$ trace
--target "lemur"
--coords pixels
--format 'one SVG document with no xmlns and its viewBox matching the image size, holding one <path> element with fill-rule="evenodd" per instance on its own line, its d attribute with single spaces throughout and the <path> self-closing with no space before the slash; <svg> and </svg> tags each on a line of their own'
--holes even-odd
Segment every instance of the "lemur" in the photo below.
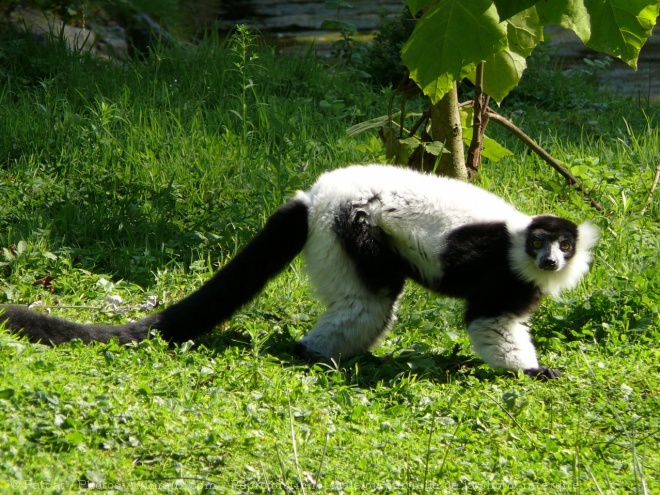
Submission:
<svg viewBox="0 0 660 495">
<path fill-rule="evenodd" d="M 85 342 L 118 339 L 122 344 L 147 338 L 151 330 L 158 330 L 165 340 L 184 342 L 210 331 L 258 294 L 270 279 L 282 271 L 302 251 L 313 286 L 327 308 L 313 328 L 296 344 L 295 354 L 310 360 L 338 361 L 374 349 L 384 338 L 393 324 L 405 280 L 411 279 L 435 293 L 465 300 L 465 322 L 473 350 L 491 367 L 522 371 L 531 376 L 543 379 L 559 377 L 560 371 L 540 366 L 526 322 L 544 294 L 554 296 L 575 286 L 589 268 L 592 249 L 598 241 L 598 231 L 589 221 L 580 225 L 552 215 L 527 216 L 500 198 L 476 186 L 461 181 L 429 175 L 402 168 L 380 165 L 358 165 L 327 172 L 306 192 L 301 191 L 272 214 L 261 231 L 242 250 L 198 290 L 157 314 L 119 326 L 78 324 L 16 306 L 3 306 L 0 322 L 34 342 L 55 345 L 77 338 Z"/>
</svg>

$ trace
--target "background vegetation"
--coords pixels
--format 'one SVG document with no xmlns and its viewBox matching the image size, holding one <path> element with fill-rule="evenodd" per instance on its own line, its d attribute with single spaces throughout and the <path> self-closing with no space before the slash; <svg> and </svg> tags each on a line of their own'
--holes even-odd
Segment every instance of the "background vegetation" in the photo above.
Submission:
<svg viewBox="0 0 660 495">
<path fill-rule="evenodd" d="M 321 309 L 310 296 L 297 263 L 229 323 L 193 346 L 168 347 L 157 338 L 131 346 L 70 344 L 53 349 L 30 344 L 3 331 L 0 336 L 0 489 L 4 493 L 68 493 L 83 488 L 132 493 L 351 493 L 652 493 L 659 490 L 660 380 L 659 206 L 656 199 L 642 216 L 660 150 L 659 107 L 599 93 L 585 73 L 567 77 L 540 56 L 502 109 L 584 180 L 607 210 L 601 214 L 588 207 L 583 198 L 517 143 L 507 142 L 514 155 L 483 167 L 478 182 L 530 213 L 550 211 L 578 221 L 590 217 L 603 231 L 591 275 L 561 302 L 545 301 L 533 323 L 543 363 L 566 370 L 564 378 L 545 384 L 492 370 L 473 359 L 461 324 L 460 306 L 410 286 L 393 333 L 376 354 L 342 363 L 341 369 L 310 368 L 290 357 L 293 344 L 312 324 Z M 82 321 L 121 321 L 142 316 L 154 300 L 165 305 L 194 289 L 249 239 L 275 207 L 325 170 L 350 163 L 383 160 L 379 138 L 367 133 L 348 139 L 346 128 L 386 112 L 387 92 L 359 83 L 352 73 L 330 70 L 313 58 L 279 58 L 268 49 L 256 49 L 249 33 L 241 31 L 225 46 L 208 39 L 196 47 L 157 48 L 146 61 L 117 65 L 66 53 L 61 45 L 42 47 L 14 37 L 1 40 L 2 77 L 0 81 L 0 194 L 1 300 L 14 303 L 41 302 L 56 314 Z"/>
</svg>

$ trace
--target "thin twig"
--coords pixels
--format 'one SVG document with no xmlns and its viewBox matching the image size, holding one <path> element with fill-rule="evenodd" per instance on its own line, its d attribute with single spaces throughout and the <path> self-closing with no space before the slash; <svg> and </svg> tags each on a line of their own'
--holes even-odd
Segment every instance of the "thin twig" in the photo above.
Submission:
<svg viewBox="0 0 660 495">
<path fill-rule="evenodd" d="M 289 492 L 290 490 L 288 486 L 288 482 L 286 476 L 286 471 L 285 467 L 284 462 L 280 453 L 279 449 L 275 443 L 275 449 L 279 464 L 282 479 L 280 482 L 280 484 L 285 491 Z"/>
<path fill-rule="evenodd" d="M 446 461 L 450 452 L 451 443 L 456 439 L 456 435 L 462 423 L 463 414 L 461 417 L 456 423 L 456 427 L 453 431 L 448 443 L 447 448 L 444 455 L 439 467 L 437 471 L 439 480 L 440 479 L 439 475 L 442 474 Z"/>
<path fill-rule="evenodd" d="M 326 456 L 328 444 L 329 442 L 329 433 L 327 433 L 325 438 L 325 442 L 323 451 L 319 465 L 317 471 L 315 479 L 316 487 L 314 488 L 318 488 L 318 484 L 320 479 L 321 472 L 324 460 Z"/>
<path fill-rule="evenodd" d="M 266 490 L 269 494 L 271 491 L 271 489 L 265 469 L 263 462 L 260 461 L 260 466 L 262 471 L 264 482 L 266 489 Z"/>
<path fill-rule="evenodd" d="M 427 444 L 425 464 L 424 467 L 423 482 L 422 487 L 423 485 L 422 493 L 426 493 L 426 488 L 428 473 L 431 444 L 432 436 L 435 430 L 435 426 L 436 416 L 434 412 L 432 415 L 432 422 L 430 430 Z"/>
<path fill-rule="evenodd" d="M 108 308 L 106 307 L 97 306 L 77 305 L 41 305 L 33 303 L 28 304 L 29 309 L 42 309 L 49 310 L 56 309 L 54 310 L 63 309 L 72 309 L 83 310 L 98 311 L 103 310 Z"/>
<path fill-rule="evenodd" d="M 293 419 L 293 415 L 290 401 L 288 402 L 289 409 L 290 431 L 292 444 L 295 464 L 298 478 L 299 485 L 303 494 L 304 495 L 306 493 L 299 461 L 297 449 L 297 444 L 296 440 L 295 431 Z"/>
<path fill-rule="evenodd" d="M 475 87 L 475 95 L 473 101 L 473 124 L 472 122 L 473 131 L 472 138 L 468 150 L 466 165 L 469 175 L 473 176 L 477 174 L 481 160 L 481 153 L 483 146 L 483 123 L 485 112 L 484 105 L 485 101 L 483 89 L 484 67 L 484 62 L 480 62 L 477 66 L 476 70 Z"/>
<path fill-rule="evenodd" d="M 485 396 L 492 400 L 495 404 L 499 406 L 502 410 L 513 422 L 527 437 L 532 443 L 536 445 L 537 441 L 528 433 L 516 419 L 501 403 L 488 393 L 484 393 Z"/>
<path fill-rule="evenodd" d="M 584 464 L 584 467 L 587 472 L 591 478 L 597 490 L 600 495 L 604 495 L 604 493 L 601 489 L 593 473 L 587 464 Z"/>
<path fill-rule="evenodd" d="M 569 185 L 574 185 L 588 198 L 591 205 L 598 211 L 602 211 L 602 206 L 591 197 L 578 179 L 570 173 L 570 171 L 543 149 L 543 148 L 508 119 L 490 109 L 486 112 L 490 119 L 501 125 L 522 141 L 532 150 L 564 177 L 567 181 Z"/>
<path fill-rule="evenodd" d="M 652 197 L 657 187 L 660 180 L 660 161 L 656 167 L 654 178 L 652 185 L 650 189 L 643 208 L 640 213 L 640 215 L 644 215 L 646 211 L 650 205 L 652 200 Z"/>
<path fill-rule="evenodd" d="M 421 125 L 426 123 L 428 120 L 430 116 L 430 110 L 425 110 L 420 117 L 411 128 L 409 132 L 409 137 L 413 137 Z"/>
</svg>

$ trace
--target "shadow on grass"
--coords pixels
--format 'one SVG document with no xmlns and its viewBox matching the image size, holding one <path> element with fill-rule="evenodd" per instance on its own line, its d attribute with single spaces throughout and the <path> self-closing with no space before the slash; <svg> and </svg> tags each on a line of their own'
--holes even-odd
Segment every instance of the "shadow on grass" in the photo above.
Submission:
<svg viewBox="0 0 660 495">
<path fill-rule="evenodd" d="M 295 356 L 294 349 L 297 340 L 286 331 L 273 333 L 258 346 L 257 353 L 275 358 L 286 367 L 303 367 L 309 371 L 335 373 L 343 373 L 345 382 L 365 388 L 369 388 L 386 383 L 392 383 L 406 376 L 441 384 L 462 380 L 469 375 L 483 381 L 492 381 L 506 372 L 499 371 L 479 365 L 483 362 L 473 356 L 469 351 L 465 352 L 458 344 L 450 351 L 439 353 L 422 344 L 415 348 L 398 351 L 391 354 L 379 356 L 372 353 L 365 353 L 351 358 L 343 362 L 327 364 L 310 362 Z M 203 336 L 195 343 L 210 349 L 220 350 L 229 347 L 237 347 L 246 351 L 255 350 L 255 345 L 250 335 L 236 330 L 227 329 Z"/>
</svg>

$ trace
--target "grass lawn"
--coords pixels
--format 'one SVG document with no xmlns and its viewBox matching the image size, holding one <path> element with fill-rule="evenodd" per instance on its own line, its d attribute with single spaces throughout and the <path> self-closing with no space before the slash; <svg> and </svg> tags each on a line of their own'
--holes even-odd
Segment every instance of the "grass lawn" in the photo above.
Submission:
<svg viewBox="0 0 660 495">
<path fill-rule="evenodd" d="M 67 493 L 93 489 L 116 493 L 242 493 L 609 494 L 660 492 L 660 212 L 658 197 L 646 203 L 660 149 L 660 107 L 600 94 L 583 74 L 571 78 L 537 65 L 501 109 L 581 178 L 605 208 L 600 214 L 542 162 L 492 126 L 488 130 L 515 152 L 510 158 L 484 165 L 480 183 L 529 213 L 551 212 L 578 221 L 590 218 L 603 232 L 590 275 L 561 301 L 545 300 L 532 323 L 542 363 L 564 370 L 563 378 L 545 383 L 491 369 L 474 358 L 461 322 L 461 305 L 409 285 L 393 332 L 373 356 L 359 356 L 334 369 L 307 366 L 291 357 L 293 343 L 309 329 L 322 309 L 310 294 L 298 260 L 232 320 L 198 342 L 172 347 L 157 338 L 131 345 L 72 343 L 55 348 L 31 344 L 3 330 L 0 334 L 0 493 Z M 40 47 L 19 39 L 0 39 L 0 248 L 0 302 L 42 304 L 54 314 L 80 321 L 119 322 L 146 315 L 196 289 L 258 230 L 270 212 L 325 170 L 351 163 L 383 160 L 376 135 L 347 136 L 346 128 L 385 113 L 389 94 L 362 83 L 354 74 L 330 70 L 312 58 L 288 59 L 252 49 L 253 40 L 244 33 L 228 45 L 163 49 L 143 62 L 120 66 L 68 55 L 59 46 Z"/>
</svg>

